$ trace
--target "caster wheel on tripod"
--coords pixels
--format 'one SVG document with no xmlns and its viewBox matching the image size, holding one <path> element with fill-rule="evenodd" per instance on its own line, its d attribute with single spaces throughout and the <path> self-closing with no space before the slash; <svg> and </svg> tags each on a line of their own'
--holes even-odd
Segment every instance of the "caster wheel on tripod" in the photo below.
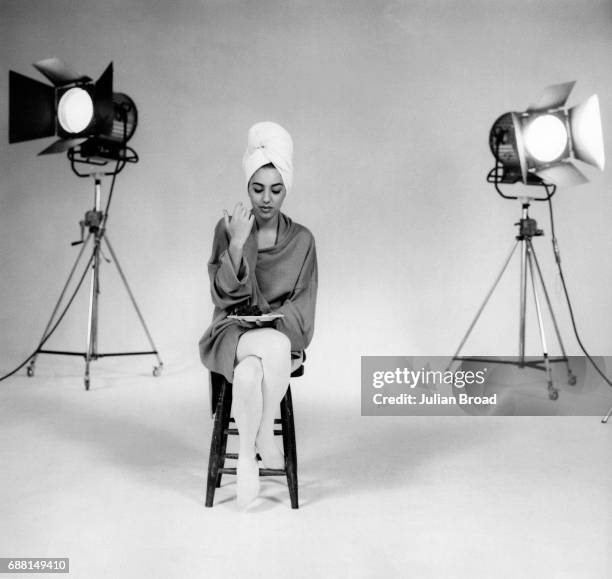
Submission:
<svg viewBox="0 0 612 579">
<path fill-rule="evenodd" d="M 90 381 L 89 377 L 85 377 L 84 380 L 85 390 L 88 391 L 90 386 Z"/>
<path fill-rule="evenodd" d="M 577 383 L 577 379 L 575 375 L 571 374 L 568 377 L 568 384 L 571 386 L 575 386 Z"/>
<path fill-rule="evenodd" d="M 34 367 L 32 366 L 28 366 L 27 369 L 27 376 L 29 377 L 33 377 L 34 375 Z"/>
<path fill-rule="evenodd" d="M 161 367 L 157 366 L 155 366 L 152 373 L 154 377 L 159 377 L 161 374 Z"/>
<path fill-rule="evenodd" d="M 554 389 L 550 389 L 548 395 L 550 400 L 557 400 L 559 396 L 559 394 L 558 390 Z"/>
</svg>

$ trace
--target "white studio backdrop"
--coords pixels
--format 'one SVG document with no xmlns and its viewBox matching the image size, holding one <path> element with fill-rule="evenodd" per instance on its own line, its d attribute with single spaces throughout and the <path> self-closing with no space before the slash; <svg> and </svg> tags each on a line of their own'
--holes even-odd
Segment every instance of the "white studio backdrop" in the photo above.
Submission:
<svg viewBox="0 0 612 579">
<path fill-rule="evenodd" d="M 78 223 L 93 203 L 93 181 L 73 176 L 64 155 L 37 156 L 48 140 L 8 145 L 8 69 L 42 80 L 31 63 L 54 55 L 95 79 L 111 60 L 115 66 L 115 91 L 130 94 L 139 109 L 139 125 L 131 142 L 142 160 L 118 175 L 107 231 L 167 367 L 181 369 L 198 365 L 197 342 L 212 313 L 206 269 L 214 225 L 225 209 L 246 198 L 241 163 L 248 127 L 259 120 L 276 120 L 292 133 L 295 144 L 295 184 L 283 210 L 313 231 L 317 241 L 320 283 L 316 335 L 310 351 L 309 376 L 328 385 L 332 398 L 350 390 L 358 398 L 360 355 L 452 355 L 509 251 L 520 215 L 519 203 L 501 199 L 484 179 L 494 161 L 487 144 L 490 126 L 503 112 L 524 110 L 548 84 L 577 80 L 569 105 L 599 94 L 606 150 L 612 155 L 612 78 L 608 61 L 612 46 L 612 6 L 609 1 L 361 1 L 357 2 L 137 1 L 0 0 L 0 95 L 0 228 L 0 367 L 7 371 L 35 348 L 77 252 L 68 244 L 78 238 Z M 557 230 L 566 275 L 584 342 L 594 354 L 610 354 L 612 339 L 611 259 L 612 172 L 586 168 L 591 183 L 558 192 L 554 199 Z M 514 264 L 466 346 L 472 354 L 516 354 L 518 329 L 518 264 Z M 112 266 L 103 269 L 100 323 L 100 351 L 146 348 L 145 338 Z M 539 202 L 530 211 L 548 235 L 534 240 L 569 353 L 579 354 L 553 265 L 547 207 Z M 51 341 L 55 347 L 83 349 L 86 335 L 86 287 Z M 537 335 L 531 332 L 527 349 L 538 352 Z M 532 192 L 519 185 L 510 188 L 511 194 Z M 56 365 L 58 359 L 45 358 L 38 367 Z"/>
</svg>

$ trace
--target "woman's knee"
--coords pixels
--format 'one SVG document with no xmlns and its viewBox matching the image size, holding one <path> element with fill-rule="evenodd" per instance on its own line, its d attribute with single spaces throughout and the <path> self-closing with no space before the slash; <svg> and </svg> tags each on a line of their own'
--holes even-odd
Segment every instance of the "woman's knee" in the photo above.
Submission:
<svg viewBox="0 0 612 579">
<path fill-rule="evenodd" d="M 290 357 L 291 345 L 289 338 L 281 332 L 273 328 L 260 328 L 249 331 L 242 335 L 239 341 L 237 351 L 237 355 L 239 359 L 244 359 L 249 356 L 253 355 L 263 359 L 278 358 L 282 359 Z"/>
<path fill-rule="evenodd" d="M 262 342 L 263 356 L 284 359 L 289 359 L 291 352 L 291 344 L 289 338 L 281 332 L 272 328 L 265 328 L 266 332 L 262 336 Z"/>
<path fill-rule="evenodd" d="M 234 396 L 242 394 L 255 388 L 259 388 L 261 384 L 263 376 L 263 370 L 261 360 L 256 356 L 247 356 L 234 368 L 233 392 Z"/>
</svg>

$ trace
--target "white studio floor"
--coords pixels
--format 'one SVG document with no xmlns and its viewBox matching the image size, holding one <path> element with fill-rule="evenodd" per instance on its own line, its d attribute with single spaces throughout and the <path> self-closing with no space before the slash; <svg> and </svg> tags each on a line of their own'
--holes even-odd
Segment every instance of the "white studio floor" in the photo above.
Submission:
<svg viewBox="0 0 612 579">
<path fill-rule="evenodd" d="M 35 378 L 18 376 L 0 383 L 0 557 L 70 557 L 70 578 L 201 578 L 284 577 L 549 578 L 608 578 L 612 569 L 612 423 L 603 426 L 597 417 L 570 418 L 556 417 L 360 417 L 358 384 L 353 401 L 333 402 L 308 390 L 306 379 L 293 387 L 300 476 L 300 510 L 291 510 L 285 480 L 263 479 L 261 498 L 246 512 L 237 511 L 234 500 L 235 487 L 231 475 L 217 492 L 212 510 L 203 505 L 211 426 L 204 372 L 196 367 L 156 377 L 95 367 L 91 390 L 85 393 L 78 365 L 60 376 L 56 363 L 39 361 Z"/>
</svg>

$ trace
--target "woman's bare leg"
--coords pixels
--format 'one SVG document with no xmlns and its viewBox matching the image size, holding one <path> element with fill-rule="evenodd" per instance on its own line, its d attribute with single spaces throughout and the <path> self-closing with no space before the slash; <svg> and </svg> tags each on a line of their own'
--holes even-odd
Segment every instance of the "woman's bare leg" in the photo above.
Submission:
<svg viewBox="0 0 612 579">
<path fill-rule="evenodd" d="M 291 348 L 289 339 L 282 333 L 272 328 L 260 328 L 249 331 L 242 335 L 238 343 L 236 355 L 239 362 L 253 356 L 259 358 L 263 370 L 262 393 L 262 408 L 260 424 L 254 441 L 265 467 L 279 469 L 284 467 L 284 457 L 277 445 L 274 436 L 274 420 L 281 401 L 286 392 L 289 383 L 291 367 L 291 361 L 290 354 Z"/>
<path fill-rule="evenodd" d="M 255 442 L 261 421 L 263 403 L 262 396 L 262 385 L 263 371 L 260 359 L 255 356 L 246 356 L 235 366 L 232 391 L 233 397 L 233 414 L 239 433 L 239 455 L 237 467 L 237 498 L 240 506 L 245 507 L 256 498 L 259 492 L 259 469 L 257 463 L 255 449 Z"/>
</svg>

